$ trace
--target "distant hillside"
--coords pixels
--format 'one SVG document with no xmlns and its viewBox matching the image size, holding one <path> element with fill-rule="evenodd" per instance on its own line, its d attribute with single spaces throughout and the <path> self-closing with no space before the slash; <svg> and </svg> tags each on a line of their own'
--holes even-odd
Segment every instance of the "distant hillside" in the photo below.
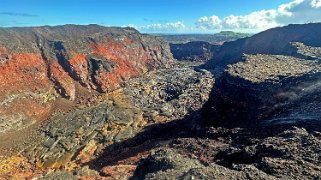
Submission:
<svg viewBox="0 0 321 180">
<path fill-rule="evenodd" d="M 238 33 L 230 31 L 222 31 L 222 32 L 215 34 L 189 34 L 171 35 L 159 34 L 155 35 L 157 36 L 169 42 L 169 43 L 178 44 L 186 43 L 196 41 L 202 41 L 210 43 L 216 45 L 220 45 L 224 43 L 225 42 L 234 41 L 240 38 L 248 37 L 252 35 L 250 34 L 242 33 Z"/>
<path fill-rule="evenodd" d="M 296 53 L 298 52 L 296 48 L 291 42 L 298 42 L 302 43 L 307 46 L 317 47 L 321 47 L 321 23 L 311 23 L 309 24 L 298 24 L 292 25 L 270 29 L 247 38 L 239 39 L 235 41 L 231 42 L 227 42 L 222 45 L 215 56 L 213 60 L 209 61 L 208 67 L 221 66 L 225 66 L 225 65 L 240 61 L 244 53 L 245 54 L 267 54 L 284 55 L 288 55 L 300 57 L 301 55 Z"/>
<path fill-rule="evenodd" d="M 241 38 L 244 38 L 252 36 L 252 34 L 246 33 L 241 33 L 230 31 L 221 31 L 221 32 L 214 35 L 219 36 L 221 36 L 233 38 L 239 38 L 237 39 Z"/>
</svg>

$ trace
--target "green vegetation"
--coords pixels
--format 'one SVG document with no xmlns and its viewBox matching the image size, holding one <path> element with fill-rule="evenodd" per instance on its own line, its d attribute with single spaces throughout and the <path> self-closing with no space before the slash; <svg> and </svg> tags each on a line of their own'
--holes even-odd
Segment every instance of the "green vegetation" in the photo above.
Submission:
<svg viewBox="0 0 321 180">
<path fill-rule="evenodd" d="M 243 38 L 252 36 L 252 34 L 246 33 L 242 33 L 230 31 L 222 31 L 216 34 L 217 35 L 221 35 L 226 37 L 239 38 Z"/>
</svg>

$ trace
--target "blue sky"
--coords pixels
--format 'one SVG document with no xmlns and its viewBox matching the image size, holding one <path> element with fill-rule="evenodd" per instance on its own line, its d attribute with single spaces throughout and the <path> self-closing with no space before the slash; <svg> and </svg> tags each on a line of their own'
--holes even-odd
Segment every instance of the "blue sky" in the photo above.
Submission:
<svg viewBox="0 0 321 180">
<path fill-rule="evenodd" d="M 56 0 L 52 1 L 38 0 L 0 0 L 1 4 L 0 9 L 0 26 L 6 27 L 17 26 L 33 26 L 50 25 L 73 24 L 98 24 L 108 26 L 132 26 L 143 32 L 168 33 L 199 33 L 216 32 L 222 30 L 249 31 L 260 31 L 271 27 L 288 24 L 294 22 L 302 23 L 321 20 L 321 19 L 316 17 L 321 9 L 321 0 L 225 0 L 223 1 L 213 0 L 123 0 Z M 299 19 L 293 20 L 293 16 L 289 17 L 286 13 L 297 13 L 299 8 L 304 8 L 313 11 L 310 18 L 305 17 L 304 21 Z M 287 6 L 283 11 L 278 9 L 283 6 Z M 312 7 L 313 2 L 316 7 Z M 296 17 L 301 19 L 304 17 Z"/>
</svg>

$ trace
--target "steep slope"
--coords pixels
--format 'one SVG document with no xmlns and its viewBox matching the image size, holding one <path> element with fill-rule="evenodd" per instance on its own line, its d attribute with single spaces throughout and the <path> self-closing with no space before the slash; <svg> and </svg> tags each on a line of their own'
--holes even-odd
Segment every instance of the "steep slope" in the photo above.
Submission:
<svg viewBox="0 0 321 180">
<path fill-rule="evenodd" d="M 0 110 L 0 132 L 21 128 L 38 120 L 45 119 L 51 113 L 52 105 L 58 97 L 62 97 L 72 100 L 76 100 L 99 93 L 107 92 L 119 88 L 122 83 L 131 78 L 152 70 L 169 67 L 172 62 L 172 57 L 169 46 L 166 42 L 160 40 L 152 36 L 142 35 L 136 30 L 129 28 L 109 28 L 96 25 L 81 26 L 77 25 L 63 25 L 65 26 L 48 27 L 50 26 L 26 28 L 0 28 L 0 101 L 1 105 Z"/>
<path fill-rule="evenodd" d="M 219 51 L 213 59 L 206 65 L 211 68 L 218 66 L 225 66 L 228 64 L 234 63 L 242 60 L 242 54 L 264 54 L 287 55 L 302 57 L 297 54 L 296 48 L 289 43 L 294 42 L 300 42 L 308 46 L 317 47 L 321 47 L 321 23 L 311 23 L 309 24 L 299 24 L 291 25 L 284 27 L 273 28 L 255 35 L 251 37 L 237 40 L 232 42 L 227 42 L 222 45 Z"/>
</svg>

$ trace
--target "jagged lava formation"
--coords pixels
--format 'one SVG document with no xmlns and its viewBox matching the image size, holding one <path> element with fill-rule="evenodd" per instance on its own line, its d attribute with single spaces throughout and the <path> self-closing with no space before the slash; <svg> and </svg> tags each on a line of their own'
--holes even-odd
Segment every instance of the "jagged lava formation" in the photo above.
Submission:
<svg viewBox="0 0 321 180">
<path fill-rule="evenodd" d="M 169 50 L 168 44 L 158 39 L 151 36 L 139 34 L 136 30 L 129 28 L 108 28 L 96 25 L 81 26 L 73 25 L 66 25 L 62 26 L 50 27 L 49 26 L 29 28 L 0 28 L 0 97 L 1 101 L 0 114 L 0 132 L 11 131 L 9 130 L 18 129 L 38 120 L 45 119 L 51 112 L 53 103 L 57 97 L 61 97 L 66 98 L 72 101 L 77 99 L 84 94 L 107 92 L 117 89 L 125 81 L 131 78 L 155 69 L 169 67 L 172 61 L 172 56 Z"/>
</svg>

